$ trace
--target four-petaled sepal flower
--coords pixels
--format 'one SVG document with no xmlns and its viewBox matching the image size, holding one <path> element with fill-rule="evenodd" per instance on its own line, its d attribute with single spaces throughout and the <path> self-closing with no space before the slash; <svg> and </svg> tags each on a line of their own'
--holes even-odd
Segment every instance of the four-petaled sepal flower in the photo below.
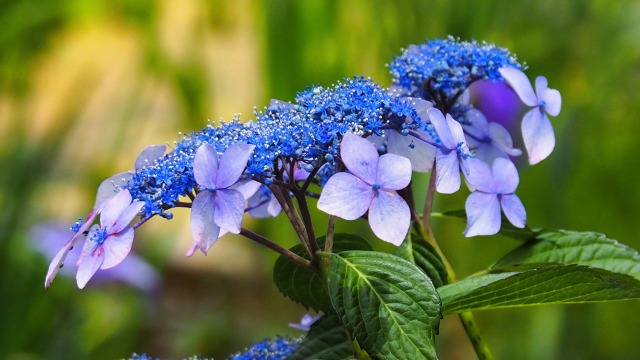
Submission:
<svg viewBox="0 0 640 360">
<path fill-rule="evenodd" d="M 465 206 L 467 217 L 467 226 L 463 234 L 468 237 L 479 235 L 492 235 L 497 233 L 501 226 L 501 207 L 508 220 L 516 227 L 523 228 L 526 222 L 526 211 L 520 199 L 515 193 L 519 180 L 517 169 L 511 161 L 503 158 L 498 158 L 494 162 L 491 170 L 485 163 L 477 159 L 469 159 L 472 168 L 467 179 L 477 189 L 467 199 Z"/>
<path fill-rule="evenodd" d="M 351 133 L 346 133 L 342 140 L 340 149 L 342 161 L 349 171 L 335 174 L 327 182 L 321 194 L 317 205 L 320 210 L 347 220 L 354 220 L 362 216 L 368 211 L 368 218 L 371 229 L 382 240 L 398 245 L 402 243 L 408 231 L 410 223 L 410 211 L 406 202 L 395 191 L 405 188 L 410 182 L 412 173 L 410 161 L 404 157 L 393 154 L 387 154 L 379 156 L 375 148 L 369 141 Z"/>
<path fill-rule="evenodd" d="M 240 233 L 245 201 L 241 192 L 230 187 L 237 183 L 243 172 L 255 146 L 242 143 L 230 145 L 218 161 L 218 155 L 214 146 L 210 144 L 202 144 L 196 152 L 193 167 L 195 180 L 202 189 L 195 198 L 192 205 L 190 222 L 192 235 L 196 245 L 205 255 L 208 250 L 218 239 L 222 231 Z"/>
<path fill-rule="evenodd" d="M 78 262 L 78 271 L 76 277 L 78 287 L 82 289 L 99 268 L 108 269 L 118 265 L 130 252 L 134 236 L 134 229 L 128 225 L 144 206 L 144 202 L 138 201 L 132 202 L 132 197 L 128 190 L 122 190 L 107 201 L 102 210 L 100 217 L 100 225 L 96 224 L 91 227 Z"/>
<path fill-rule="evenodd" d="M 467 174 L 466 159 L 470 157 L 471 153 L 466 143 L 462 126 L 448 114 L 444 116 L 441 111 L 435 108 L 428 109 L 429 118 L 433 126 L 441 141 L 441 146 L 436 149 L 436 190 L 441 193 L 449 194 L 458 191 L 461 185 L 460 170 Z"/>
<path fill-rule="evenodd" d="M 524 103 L 533 108 L 527 112 L 523 118 L 521 127 L 524 142 L 529 158 L 529 163 L 532 165 L 536 164 L 548 157 L 555 147 L 555 135 L 547 114 L 551 116 L 557 116 L 561 109 L 561 96 L 558 90 L 548 88 L 548 83 L 546 78 L 542 76 L 538 76 L 535 83 L 536 91 L 534 92 L 533 87 L 524 73 L 518 69 L 506 67 L 498 69 L 500 73 Z"/>
</svg>

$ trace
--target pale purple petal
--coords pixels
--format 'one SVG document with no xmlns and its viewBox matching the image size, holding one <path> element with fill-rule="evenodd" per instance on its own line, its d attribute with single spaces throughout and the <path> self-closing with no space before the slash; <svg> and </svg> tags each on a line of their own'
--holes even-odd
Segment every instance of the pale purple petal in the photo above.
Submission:
<svg viewBox="0 0 640 360">
<path fill-rule="evenodd" d="M 513 141 L 511 135 L 506 128 L 501 125 L 493 122 L 488 125 L 488 132 L 494 146 L 506 154 L 513 156 L 520 156 L 522 153 L 521 149 L 513 148 Z"/>
<path fill-rule="evenodd" d="M 362 216 L 370 206 L 373 193 L 371 186 L 367 184 L 352 174 L 342 172 L 334 175 L 327 181 L 320 195 L 317 205 L 318 209 L 332 215 L 348 220 L 355 220 Z"/>
<path fill-rule="evenodd" d="M 422 122 L 425 123 L 429 122 L 428 110 L 433 107 L 432 103 L 423 99 L 410 97 L 407 97 L 408 100 L 410 100 L 417 114 Z"/>
<path fill-rule="evenodd" d="M 543 92 L 541 100 L 544 102 L 544 110 L 551 116 L 556 116 L 560 113 L 562 100 L 561 99 L 561 95 L 559 91 L 554 89 L 547 89 Z"/>
<path fill-rule="evenodd" d="M 77 285 L 81 290 L 100 267 L 104 260 L 104 253 L 102 247 L 96 242 L 91 240 L 96 232 L 100 230 L 99 225 L 94 225 L 89 232 L 88 238 L 83 247 L 81 256 L 78 261 L 78 270 L 76 276 Z"/>
<path fill-rule="evenodd" d="M 466 201 L 465 207 L 467 216 L 467 226 L 464 232 L 465 237 L 481 235 L 491 235 L 495 234 L 499 231 L 501 224 L 500 204 L 497 195 L 493 194 L 487 194 L 480 192 L 474 192 L 469 195 Z"/>
<path fill-rule="evenodd" d="M 547 116 L 538 108 L 534 108 L 525 114 L 522 123 L 522 133 L 524 142 L 529 158 L 529 163 L 532 165 L 536 164 L 543 160 L 551 154 L 555 145 L 555 138 L 553 128 Z"/>
<path fill-rule="evenodd" d="M 519 197 L 515 194 L 509 194 L 501 196 L 500 202 L 505 215 L 507 218 L 515 227 L 522 228 L 526 225 L 526 212 L 524 207 Z"/>
<path fill-rule="evenodd" d="M 427 110 L 428 116 L 429 114 L 429 119 L 442 143 L 447 149 L 456 149 L 457 144 L 451 132 L 450 126 L 447 120 L 444 116 L 441 111 L 436 108 L 431 108 Z"/>
<path fill-rule="evenodd" d="M 84 232 L 90 227 L 95 218 L 99 213 L 99 209 L 94 209 L 86 218 L 75 234 L 71 238 L 57 253 L 50 264 L 45 280 L 45 288 L 49 288 L 58 271 L 64 264 L 64 262 L 70 250 L 85 238 Z"/>
<path fill-rule="evenodd" d="M 203 144 L 197 149 L 193 165 L 194 178 L 199 185 L 208 188 L 215 188 L 218 171 L 218 156 L 216 148 L 210 144 Z"/>
<path fill-rule="evenodd" d="M 213 193 L 209 191 L 201 191 L 197 195 L 192 204 L 190 220 L 191 233 L 199 249 L 206 254 L 208 250 L 218 239 L 220 232 L 220 227 L 214 223 L 214 211 L 215 213 L 214 197 Z"/>
<path fill-rule="evenodd" d="M 374 195 L 369 209 L 368 220 L 371 228 L 376 236 L 385 241 L 398 246 L 403 242 L 408 232 L 410 224 L 410 210 L 406 202 L 394 191 L 378 190 Z"/>
<path fill-rule="evenodd" d="M 258 190 L 262 184 L 256 181 L 252 180 L 245 180 L 238 182 L 229 188 L 239 191 L 242 195 L 245 200 L 249 200 Z"/>
<path fill-rule="evenodd" d="M 466 116 L 467 120 L 471 123 L 463 126 L 465 133 L 470 136 L 465 137 L 466 141 L 469 146 L 476 147 L 483 146 L 481 145 L 486 144 L 485 140 L 489 137 L 489 125 L 488 121 L 482 112 L 474 108 L 472 108 L 467 111 Z"/>
<path fill-rule="evenodd" d="M 480 160 L 476 158 L 468 158 L 467 161 L 467 165 L 469 169 L 466 179 L 477 190 L 486 193 L 491 193 L 495 194 L 497 190 L 493 175 L 490 168 L 487 164 Z"/>
<path fill-rule="evenodd" d="M 94 206 L 94 209 L 101 209 L 105 204 L 107 200 L 114 196 L 118 191 L 120 187 L 126 185 L 131 178 L 131 173 L 127 172 L 123 172 L 115 175 L 103 181 L 100 185 L 97 192 L 96 199 Z"/>
<path fill-rule="evenodd" d="M 449 127 L 451 131 L 452 138 L 454 142 L 454 147 L 451 147 L 451 149 L 456 148 L 458 144 L 466 142 L 463 129 L 461 124 L 457 121 L 449 114 L 447 114 L 446 119 Z"/>
<path fill-rule="evenodd" d="M 496 159 L 492 166 L 493 174 L 496 184 L 496 193 L 505 194 L 514 193 L 519 183 L 519 175 L 517 170 L 514 164 L 508 159 L 500 158 L 501 159 Z"/>
<path fill-rule="evenodd" d="M 484 143 L 475 149 L 475 158 L 480 160 L 488 164 L 492 164 L 497 158 L 506 158 L 509 156 L 505 152 L 490 143 Z"/>
<path fill-rule="evenodd" d="M 311 326 L 320 318 L 320 315 L 315 316 L 315 317 L 308 314 L 305 314 L 302 318 L 300 322 L 301 323 L 289 323 L 289 326 L 296 329 L 304 331 L 309 331 Z"/>
<path fill-rule="evenodd" d="M 268 190 L 264 191 L 260 190 L 249 199 L 248 203 L 249 213 L 252 217 L 257 218 L 263 218 L 274 217 L 278 215 L 281 211 L 281 207 L 278 201 L 272 193 Z"/>
<path fill-rule="evenodd" d="M 436 190 L 441 193 L 449 194 L 454 193 L 459 189 L 461 184 L 458 157 L 456 150 L 444 153 L 441 149 L 437 149 L 436 154 Z"/>
<path fill-rule="evenodd" d="M 227 148 L 227 149 L 220 159 L 217 177 L 215 184 L 217 189 L 225 189 L 236 183 L 242 174 L 252 153 L 255 146 L 243 143 L 236 143 Z"/>
<path fill-rule="evenodd" d="M 341 159 L 349 171 L 362 180 L 371 185 L 375 180 L 377 162 L 379 157 L 377 151 L 369 141 L 351 133 L 346 133 L 343 138 L 340 147 Z"/>
<path fill-rule="evenodd" d="M 64 264 L 65 259 L 70 250 L 86 237 L 80 232 L 78 232 L 59 250 L 52 260 L 49 266 L 47 274 L 45 280 L 45 288 L 49 288 L 51 284 L 57 273 Z"/>
<path fill-rule="evenodd" d="M 524 103 L 529 106 L 538 106 L 538 99 L 529 80 L 525 74 L 521 71 L 517 69 L 508 67 L 504 67 L 499 69 L 500 73 L 511 87 L 516 93 L 522 101 Z"/>
<path fill-rule="evenodd" d="M 101 266 L 102 269 L 108 269 L 114 267 L 124 260 L 131 250 L 134 237 L 134 228 L 128 227 L 118 233 L 107 237 L 102 245 L 102 248 L 104 252 L 104 261 Z"/>
<path fill-rule="evenodd" d="M 545 76 L 539 76 L 537 78 L 536 76 L 535 84 L 536 96 L 539 102 L 542 98 L 542 95 L 544 92 L 548 87 L 548 82 Z"/>
<path fill-rule="evenodd" d="M 107 229 L 114 225 L 120 216 L 131 203 L 132 198 L 128 190 L 125 189 L 120 191 L 114 196 L 106 202 L 101 212 L 100 219 L 100 223 L 102 228 Z"/>
<path fill-rule="evenodd" d="M 138 156 L 135 162 L 135 169 L 137 170 L 143 168 L 143 167 L 151 164 L 152 165 L 159 159 L 164 155 L 166 149 L 165 145 L 159 144 L 161 145 L 151 145 L 145 148 Z"/>
<path fill-rule="evenodd" d="M 376 179 L 376 184 L 380 185 L 383 189 L 390 190 L 399 190 L 405 188 L 410 183 L 412 174 L 410 161 L 405 157 L 389 153 L 381 156 L 378 161 Z"/>
<path fill-rule="evenodd" d="M 244 199 L 242 195 L 239 191 L 230 189 L 220 189 L 216 192 L 214 201 L 215 207 L 214 222 L 221 228 L 236 234 L 240 232 L 242 220 L 244 212 Z"/>
<path fill-rule="evenodd" d="M 404 136 L 394 130 L 387 131 L 387 152 L 395 154 L 408 158 L 411 164 L 412 171 L 419 172 L 427 172 L 431 171 L 435 157 L 435 147 L 411 135 Z M 430 139 L 429 135 L 421 131 L 417 131 L 420 135 L 426 139 Z"/>
<path fill-rule="evenodd" d="M 131 223 L 131 222 L 138 214 L 144 206 L 145 202 L 136 200 L 127 207 L 123 211 L 117 219 L 115 223 L 111 224 L 108 228 L 109 234 L 117 233 L 119 232 Z"/>
</svg>

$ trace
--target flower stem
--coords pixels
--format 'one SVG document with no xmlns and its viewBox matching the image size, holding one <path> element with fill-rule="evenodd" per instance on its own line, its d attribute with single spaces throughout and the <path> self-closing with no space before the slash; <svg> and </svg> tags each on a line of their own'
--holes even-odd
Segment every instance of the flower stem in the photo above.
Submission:
<svg viewBox="0 0 640 360">
<path fill-rule="evenodd" d="M 307 267 L 311 267 L 311 262 L 308 260 L 275 243 L 259 234 L 241 227 L 240 234 L 250 239 L 275 251 L 279 253 L 283 256 L 300 265 Z"/>
<path fill-rule="evenodd" d="M 291 222 L 302 244 L 305 248 L 309 254 L 309 256 L 313 256 L 313 252 L 311 251 L 307 237 L 308 236 L 303 223 L 296 211 L 290 199 L 288 194 L 284 194 L 281 187 L 274 185 L 269 186 L 269 187 L 273 194 L 281 205 L 281 207 Z"/>
<path fill-rule="evenodd" d="M 333 248 L 333 242 L 335 231 L 336 216 L 332 215 L 329 216 L 329 217 L 326 236 L 325 241 L 325 247 L 324 251 L 328 253 L 331 253 Z"/>
<path fill-rule="evenodd" d="M 430 218 L 435 192 L 436 169 L 434 164 L 432 171 L 425 201 L 422 219 L 416 214 L 411 214 L 414 218 L 414 223 L 420 223 L 418 230 L 421 236 L 431 245 L 432 245 L 442 260 L 447 271 L 447 283 L 452 283 L 458 280 L 454 270 L 439 246 L 435 238 L 431 227 Z M 465 312 L 458 315 L 467 335 L 471 342 L 476 354 L 480 360 L 493 360 L 494 358 L 488 346 L 483 340 L 480 334 L 479 328 L 471 312 Z"/>
<path fill-rule="evenodd" d="M 479 360 L 493 360 L 495 359 L 492 353 L 482 338 L 477 324 L 472 313 L 470 312 L 463 312 L 458 315 L 467 334 L 473 346 L 477 356 L 478 356 Z"/>
</svg>

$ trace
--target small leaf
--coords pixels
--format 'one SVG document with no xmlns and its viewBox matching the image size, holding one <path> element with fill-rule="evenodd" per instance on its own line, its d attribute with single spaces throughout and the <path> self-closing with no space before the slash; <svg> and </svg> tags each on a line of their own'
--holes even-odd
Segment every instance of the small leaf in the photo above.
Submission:
<svg viewBox="0 0 640 360">
<path fill-rule="evenodd" d="M 424 239 L 419 235 L 412 231 L 402 244 L 394 250 L 394 254 L 418 266 L 431 280 L 437 289 L 447 283 L 447 273 L 446 268 L 442 260 L 433 247 Z"/>
<path fill-rule="evenodd" d="M 538 264 L 542 263 L 563 264 L 578 264 L 608 270 L 612 272 L 628 275 L 640 280 L 640 256 L 637 251 L 614 240 L 608 238 L 602 234 L 591 232 L 581 232 L 562 230 L 542 231 L 534 241 L 527 242 L 514 250 L 498 261 L 492 268 L 498 268 L 518 266 L 525 264 Z"/>
<path fill-rule="evenodd" d="M 345 330 L 339 317 L 334 313 L 324 315 L 324 316 L 313 324 L 309 332 L 304 339 L 288 359 L 293 360 L 332 359 L 349 359 L 353 358 L 353 349 L 351 343 L 346 335 Z"/>
<path fill-rule="evenodd" d="M 447 315 L 469 311 L 548 304 L 599 302 L 602 301 L 640 299 L 640 281 L 630 276 L 581 265 L 548 265 L 521 272 L 511 272 L 497 273 L 468 278 L 452 284 L 441 287 L 438 291 L 442 300 L 443 314 Z"/>
<path fill-rule="evenodd" d="M 328 272 L 328 291 L 334 308 L 351 337 L 374 358 L 391 359 L 436 359 L 434 344 L 440 321 L 440 301 L 433 285 L 428 277 L 415 265 L 395 255 L 369 251 L 349 251 L 331 255 Z"/>
<path fill-rule="evenodd" d="M 308 308 L 328 313 L 333 311 L 322 280 L 319 276 L 308 268 L 295 263 L 285 257 L 281 256 L 277 260 L 274 267 L 274 281 L 279 290 L 286 296 Z M 362 238 L 356 235 L 348 234 L 335 234 L 333 247 L 334 251 L 355 250 L 371 250 L 371 246 Z M 309 257 L 306 251 L 300 243 L 289 250 L 308 259 Z M 316 240 L 322 248 L 324 246 L 325 237 L 322 237 Z"/>
<path fill-rule="evenodd" d="M 507 218 L 503 215 L 501 215 L 501 227 L 499 233 L 505 236 L 524 241 L 530 240 L 536 237 L 539 231 L 535 231 L 526 226 L 523 228 L 518 228 L 512 225 Z M 467 218 L 465 210 L 453 210 L 437 214 L 435 213 L 431 216 L 452 217 L 463 219 L 466 220 Z"/>
</svg>

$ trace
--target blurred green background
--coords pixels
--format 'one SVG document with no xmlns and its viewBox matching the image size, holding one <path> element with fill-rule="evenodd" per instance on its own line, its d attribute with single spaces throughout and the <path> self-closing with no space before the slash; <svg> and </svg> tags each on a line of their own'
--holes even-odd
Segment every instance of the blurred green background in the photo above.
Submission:
<svg viewBox="0 0 640 360">
<path fill-rule="evenodd" d="M 181 133 L 203 127 L 207 120 L 229 119 L 239 111 L 247 119 L 272 98 L 292 100 L 296 92 L 311 84 L 328 85 L 341 78 L 362 73 L 387 86 L 391 82 L 385 64 L 409 44 L 449 35 L 492 42 L 510 49 L 529 65 L 529 77 L 543 73 L 563 96 L 563 112 L 553 120 L 558 142 L 553 155 L 538 166 L 523 168 L 518 192 L 527 209 L 529 226 L 599 231 L 639 249 L 640 211 L 638 120 L 640 109 L 640 2 L 597 0 L 515 2 L 510 0 L 476 1 L 319 1 L 47 0 L 0 0 L 0 249 L 0 359 L 112 359 L 126 357 L 135 351 L 172 360 L 198 354 L 220 358 L 253 342 L 279 334 L 300 335 L 286 324 L 297 321 L 304 310 L 280 296 L 269 278 L 274 256 L 244 239 L 228 236 L 219 241 L 208 256 L 183 257 L 191 242 L 187 211 L 177 211 L 174 221 L 155 219 L 137 232 L 135 249 L 160 271 L 162 287 L 146 294 L 120 284 L 90 286 L 80 292 L 72 279 L 59 277 L 47 292 L 42 288 L 48 261 L 29 246 L 29 230 L 33 225 L 54 219 L 69 225 L 91 209 L 96 188 L 105 177 L 132 168 L 136 154 L 148 144 L 171 142 Z M 486 339 L 499 359 L 636 359 L 640 354 L 636 331 L 640 326 L 640 302 L 619 302 L 607 304 L 530 308 L 484 312 L 477 315 Z M 438 221 L 436 234 L 460 276 L 480 270 L 518 243 L 502 237 L 463 239 L 461 222 Z M 444 320 L 437 349 L 442 359 L 474 359 L 472 350 L 455 318 Z M 249 225 L 286 245 L 294 245 L 294 237 L 283 217 Z M 466 193 L 439 198 L 434 210 L 462 209 Z M 342 230 L 368 232 L 365 224 L 339 223 Z"/>
</svg>

